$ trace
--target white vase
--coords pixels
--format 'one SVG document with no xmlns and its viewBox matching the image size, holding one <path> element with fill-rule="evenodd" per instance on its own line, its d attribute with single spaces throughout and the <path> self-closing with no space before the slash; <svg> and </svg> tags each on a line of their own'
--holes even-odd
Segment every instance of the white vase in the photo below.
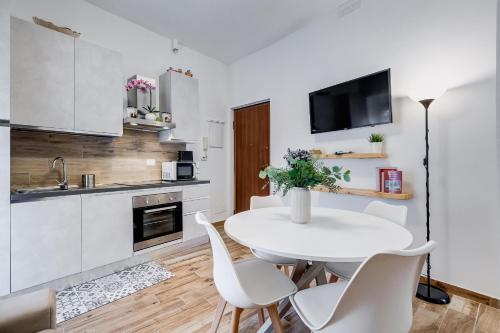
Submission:
<svg viewBox="0 0 500 333">
<path fill-rule="evenodd" d="M 148 113 L 145 115 L 145 119 L 147 120 L 151 120 L 152 121 L 156 120 L 157 116 L 153 113 Z"/>
<path fill-rule="evenodd" d="M 295 187 L 291 189 L 291 218 L 294 223 L 299 223 L 301 224 L 309 222 L 311 218 L 311 207 L 310 190 L 306 188 Z"/>
<path fill-rule="evenodd" d="M 370 144 L 371 148 L 371 152 L 379 154 L 383 152 L 383 142 L 371 142 Z"/>
</svg>

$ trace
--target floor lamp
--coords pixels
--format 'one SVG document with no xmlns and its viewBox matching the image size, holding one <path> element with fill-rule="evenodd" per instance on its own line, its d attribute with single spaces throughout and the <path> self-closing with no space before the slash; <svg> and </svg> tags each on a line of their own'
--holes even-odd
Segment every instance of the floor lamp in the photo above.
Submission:
<svg viewBox="0 0 500 333">
<path fill-rule="evenodd" d="M 431 274 L 430 253 L 427 256 L 427 281 L 424 283 L 419 283 L 416 296 L 418 298 L 431 303 L 438 304 L 446 304 L 450 303 L 450 297 L 446 292 L 439 288 L 431 285 Z M 430 222 L 429 195 L 429 138 L 428 115 L 428 111 L 429 107 L 434 100 L 435 99 L 423 99 L 418 101 L 418 102 L 422 104 L 425 109 L 425 133 L 426 151 L 423 163 L 426 169 L 426 238 L 428 242 L 430 239 Z"/>
</svg>

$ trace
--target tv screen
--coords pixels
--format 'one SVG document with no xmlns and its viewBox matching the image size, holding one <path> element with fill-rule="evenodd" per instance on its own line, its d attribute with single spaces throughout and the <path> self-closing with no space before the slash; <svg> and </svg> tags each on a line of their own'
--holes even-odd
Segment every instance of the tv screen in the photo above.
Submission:
<svg viewBox="0 0 500 333">
<path fill-rule="evenodd" d="M 313 134 L 325 132 L 391 123 L 392 121 L 390 70 L 389 69 L 313 92 L 309 94 L 311 134 Z"/>
</svg>

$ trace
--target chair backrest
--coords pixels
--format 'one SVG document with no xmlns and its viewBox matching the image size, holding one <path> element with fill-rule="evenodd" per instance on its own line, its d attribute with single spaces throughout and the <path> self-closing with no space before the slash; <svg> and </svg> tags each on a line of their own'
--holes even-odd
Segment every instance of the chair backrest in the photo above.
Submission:
<svg viewBox="0 0 500 333">
<path fill-rule="evenodd" d="M 275 207 L 284 206 L 282 199 L 279 196 L 275 195 L 270 195 L 268 196 L 252 196 L 250 199 L 250 209 L 266 208 L 271 207 Z"/>
<path fill-rule="evenodd" d="M 363 262 L 350 281 L 332 312 L 328 321 L 323 324 L 318 330 L 322 332 L 328 332 L 328 326 L 334 325 L 336 332 L 354 332 L 393 333 L 408 332 L 412 324 L 412 300 L 415 294 L 420 274 L 427 255 L 431 251 L 436 247 L 436 242 L 431 241 L 416 249 L 399 251 L 386 251 L 373 255 Z"/>
<path fill-rule="evenodd" d="M 254 306 L 254 304 L 243 289 L 240 282 L 232 261 L 231 257 L 223 240 L 218 232 L 213 225 L 209 223 L 205 215 L 199 212 L 197 212 L 195 216 L 197 223 L 205 227 L 209 236 L 213 254 L 213 276 L 216 287 L 221 296 L 227 301 L 233 305 L 242 308 L 248 308 Z"/>
<path fill-rule="evenodd" d="M 365 209 L 364 212 L 371 215 L 386 219 L 404 226 L 406 225 L 408 207 L 401 205 L 392 205 L 379 201 L 371 201 Z"/>
</svg>

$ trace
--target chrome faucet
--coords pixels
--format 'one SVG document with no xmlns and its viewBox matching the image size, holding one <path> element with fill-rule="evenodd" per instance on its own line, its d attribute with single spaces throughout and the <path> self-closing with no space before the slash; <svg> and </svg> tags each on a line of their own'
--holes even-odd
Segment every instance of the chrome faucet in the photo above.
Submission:
<svg viewBox="0 0 500 333">
<path fill-rule="evenodd" d="M 52 169 L 55 169 L 56 163 L 59 159 L 61 161 L 62 167 L 62 173 L 63 179 L 58 181 L 58 185 L 61 190 L 68 190 L 68 183 L 67 172 L 66 163 L 63 157 L 57 157 L 52 160 Z"/>
</svg>

